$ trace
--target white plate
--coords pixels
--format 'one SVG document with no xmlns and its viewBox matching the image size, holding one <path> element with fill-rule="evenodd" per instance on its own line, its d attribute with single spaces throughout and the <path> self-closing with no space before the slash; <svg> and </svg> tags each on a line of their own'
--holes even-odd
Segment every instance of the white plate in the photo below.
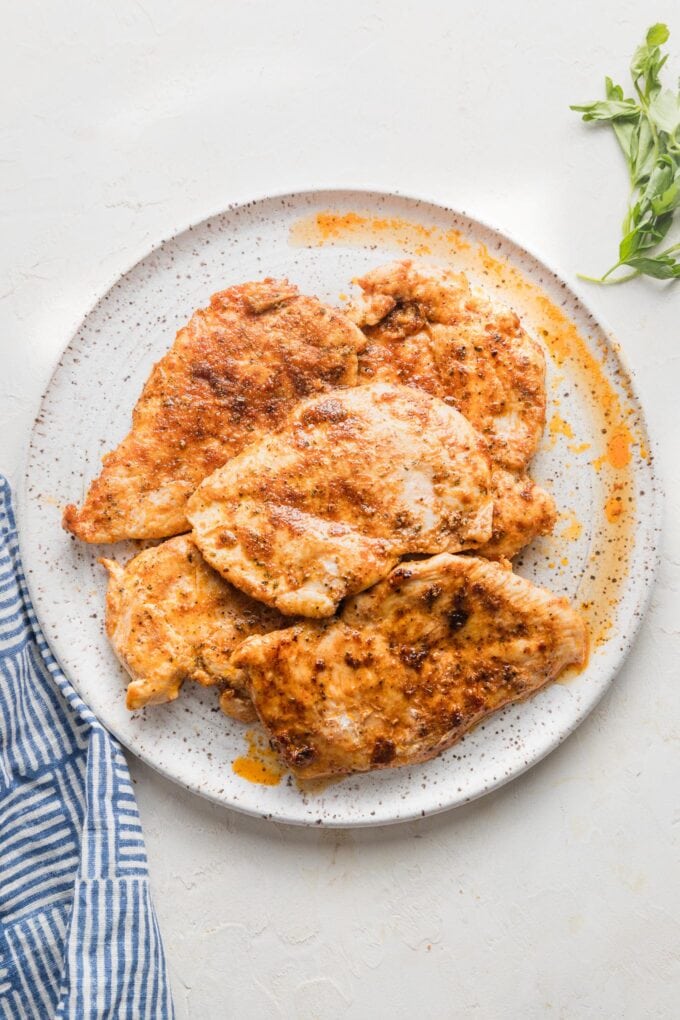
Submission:
<svg viewBox="0 0 680 1020">
<path fill-rule="evenodd" d="M 134 753 L 173 781 L 235 809 L 293 823 L 360 825 L 386 823 L 432 813 L 471 800 L 525 771 L 563 740 L 589 712 L 616 675 L 643 613 L 656 562 L 659 499 L 650 459 L 640 457 L 640 447 L 649 447 L 642 414 L 615 347 L 575 295 L 535 257 L 496 231 L 465 215 L 412 199 L 372 192 L 293 193 L 232 208 L 165 241 L 116 282 L 86 317 L 64 353 L 47 388 L 31 439 L 20 518 L 23 556 L 34 605 L 45 634 L 67 675 L 104 724 Z M 79 502 L 103 452 L 115 445 L 128 429 L 131 409 L 152 366 L 196 307 L 206 304 L 211 293 L 234 283 L 268 275 L 287 276 L 303 290 L 335 303 L 351 290 L 350 280 L 362 271 L 404 254 L 447 261 L 466 270 L 522 314 L 526 327 L 542 340 L 548 314 L 550 349 L 551 424 L 531 473 L 550 488 L 566 514 L 552 538 L 538 540 L 517 566 L 521 573 L 580 602 L 591 601 L 589 613 L 598 640 L 585 672 L 491 718 L 449 751 L 426 765 L 354 777 L 316 792 L 303 792 L 288 778 L 273 787 L 250 783 L 233 772 L 232 761 L 246 752 L 243 728 L 217 711 L 214 693 L 188 683 L 177 702 L 132 715 L 124 707 L 125 676 L 103 636 L 105 577 L 96 560 L 106 549 L 77 543 L 60 528 L 61 507 L 70 501 Z M 606 459 L 606 444 L 624 416 L 635 439 L 630 465 L 614 469 Z M 554 318 L 535 291 L 538 287 L 577 324 L 584 345 L 564 326 L 551 333 Z M 624 513 L 610 524 L 603 508 L 616 495 L 624 496 Z M 625 460 L 626 443 L 622 432 L 614 444 L 613 459 Z M 132 551 L 132 544 L 112 549 L 121 559 Z M 319 219 L 317 213 L 330 210 L 339 216 Z"/>
</svg>

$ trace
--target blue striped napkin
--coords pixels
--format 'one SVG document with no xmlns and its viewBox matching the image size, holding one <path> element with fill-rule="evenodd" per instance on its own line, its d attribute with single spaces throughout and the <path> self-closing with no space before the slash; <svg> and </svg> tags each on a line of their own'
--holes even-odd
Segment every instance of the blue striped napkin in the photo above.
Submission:
<svg viewBox="0 0 680 1020">
<path fill-rule="evenodd" d="M 145 849 L 134 793 L 122 751 L 74 691 L 51 654 L 36 623 L 22 572 L 9 486 L 0 475 L 0 1015 L 8 1020 L 23 1018 L 150 1020 L 174 1016 L 162 943 L 150 897 Z"/>
</svg>

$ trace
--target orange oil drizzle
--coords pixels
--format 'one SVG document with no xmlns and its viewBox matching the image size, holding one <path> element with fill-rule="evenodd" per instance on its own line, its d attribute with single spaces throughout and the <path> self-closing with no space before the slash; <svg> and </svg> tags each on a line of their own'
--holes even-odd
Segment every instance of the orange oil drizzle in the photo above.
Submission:
<svg viewBox="0 0 680 1020">
<path fill-rule="evenodd" d="M 264 734 L 254 730 L 247 730 L 245 735 L 248 746 L 247 753 L 243 756 L 237 757 L 232 764 L 233 771 L 242 778 L 250 782 L 262 785 L 278 785 L 285 772 L 275 753 L 268 745 Z"/>
<path fill-rule="evenodd" d="M 566 510 L 560 514 L 560 521 L 565 523 L 562 527 L 558 525 L 560 537 L 568 541 L 577 541 L 581 536 L 583 532 L 583 526 L 576 514 L 573 510 Z"/>
</svg>

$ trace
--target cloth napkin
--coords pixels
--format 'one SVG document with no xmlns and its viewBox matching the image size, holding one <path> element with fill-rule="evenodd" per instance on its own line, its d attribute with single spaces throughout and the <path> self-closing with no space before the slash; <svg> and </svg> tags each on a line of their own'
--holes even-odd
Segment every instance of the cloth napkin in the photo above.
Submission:
<svg viewBox="0 0 680 1020">
<path fill-rule="evenodd" d="M 0 475 L 0 1016 L 12 1020 L 25 1018 L 91 1020 L 160 1020 L 174 1016 L 164 953 L 149 890 L 146 855 L 136 802 L 123 752 L 75 692 L 53 658 L 40 631 L 29 600 L 20 561 L 9 486 Z"/>
</svg>

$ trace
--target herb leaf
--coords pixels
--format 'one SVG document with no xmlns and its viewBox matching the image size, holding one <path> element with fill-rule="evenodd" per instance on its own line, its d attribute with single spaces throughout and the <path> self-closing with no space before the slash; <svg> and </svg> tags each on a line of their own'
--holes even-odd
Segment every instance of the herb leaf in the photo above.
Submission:
<svg viewBox="0 0 680 1020">
<path fill-rule="evenodd" d="M 632 100 L 622 100 L 598 101 L 582 106 L 570 106 L 572 110 L 583 112 L 583 121 L 613 121 L 619 118 L 638 118 L 639 112 L 637 104 Z"/>
<path fill-rule="evenodd" d="M 646 40 L 648 46 L 659 46 L 667 42 L 670 36 L 670 32 L 667 26 L 662 23 L 657 23 L 648 30 Z"/>
<path fill-rule="evenodd" d="M 618 260 L 604 275 L 592 282 L 617 283 L 641 274 L 667 280 L 680 278 L 680 244 L 661 251 L 657 250 L 671 228 L 676 210 L 680 207 L 680 93 L 663 88 L 660 75 L 667 59 L 660 47 L 668 41 L 670 33 L 666 25 L 659 23 L 650 27 L 643 42 L 635 51 L 631 64 L 634 97 L 627 98 L 622 87 L 607 77 L 605 81 L 605 99 L 569 107 L 581 114 L 584 121 L 611 125 L 627 163 L 632 193 L 623 223 Z M 633 271 L 621 275 L 616 272 L 624 267 Z"/>
<path fill-rule="evenodd" d="M 637 270 L 639 273 L 651 276 L 660 279 L 675 279 L 680 278 L 680 262 L 676 261 L 669 257 L 645 258 L 647 257 L 633 257 L 626 264 Z"/>
<path fill-rule="evenodd" d="M 680 122 L 680 96 L 669 90 L 665 90 L 658 93 L 649 104 L 649 115 L 659 130 L 663 131 L 672 136 L 676 133 Z"/>
</svg>

